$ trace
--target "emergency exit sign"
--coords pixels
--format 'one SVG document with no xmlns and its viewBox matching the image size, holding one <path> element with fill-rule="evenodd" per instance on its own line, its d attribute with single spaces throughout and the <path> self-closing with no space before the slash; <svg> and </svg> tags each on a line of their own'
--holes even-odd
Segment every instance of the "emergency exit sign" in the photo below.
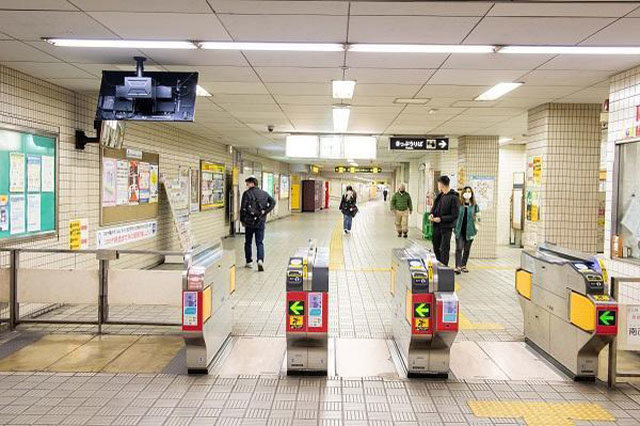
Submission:
<svg viewBox="0 0 640 426">
<path fill-rule="evenodd" d="M 403 136 L 401 137 L 390 137 L 390 150 L 403 150 L 407 151 L 424 150 L 449 150 L 449 138 L 439 137 L 434 138 L 419 136 Z"/>
</svg>

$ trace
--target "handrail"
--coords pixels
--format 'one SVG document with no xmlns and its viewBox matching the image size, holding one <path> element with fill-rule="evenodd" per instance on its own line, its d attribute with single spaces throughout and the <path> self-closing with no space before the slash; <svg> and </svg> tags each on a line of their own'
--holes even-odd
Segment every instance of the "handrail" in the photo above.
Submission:
<svg viewBox="0 0 640 426">
<path fill-rule="evenodd" d="M 192 250 L 186 252 L 178 251 L 152 250 L 128 249 L 90 249 L 76 250 L 52 248 L 31 248 L 9 247 L 0 247 L 0 252 L 10 252 L 15 251 L 27 253 L 45 253 L 68 254 L 95 254 L 109 252 L 121 254 L 159 255 L 168 256 L 185 256 L 193 253 Z"/>
</svg>

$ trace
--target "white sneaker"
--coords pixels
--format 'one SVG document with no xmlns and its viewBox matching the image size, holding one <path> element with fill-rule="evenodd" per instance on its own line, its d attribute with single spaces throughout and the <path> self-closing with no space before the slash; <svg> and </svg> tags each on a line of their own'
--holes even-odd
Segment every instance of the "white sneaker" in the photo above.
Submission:
<svg viewBox="0 0 640 426">
<path fill-rule="evenodd" d="M 245 264 L 245 268 L 249 268 L 249 269 L 253 267 L 253 262 L 248 262 Z"/>
<path fill-rule="evenodd" d="M 257 264 L 258 266 L 258 271 L 264 271 L 263 261 L 262 260 L 258 260 Z"/>
</svg>

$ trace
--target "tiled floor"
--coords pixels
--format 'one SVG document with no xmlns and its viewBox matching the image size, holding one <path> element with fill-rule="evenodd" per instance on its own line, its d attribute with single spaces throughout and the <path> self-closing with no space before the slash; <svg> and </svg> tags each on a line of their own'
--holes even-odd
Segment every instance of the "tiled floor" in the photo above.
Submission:
<svg viewBox="0 0 640 426">
<path fill-rule="evenodd" d="M 251 425 L 347 425 L 534 424 L 538 425 L 603 424 L 640 424 L 640 391 L 626 384 L 611 392 L 601 385 L 578 384 L 569 381 L 517 380 L 430 381 L 387 378 L 294 378 L 278 375 L 245 375 L 193 377 L 166 374 L 46 373 L 0 373 L 0 424 L 149 424 L 184 425 L 188 424 Z M 330 277 L 331 336 L 336 338 L 375 339 L 389 338 L 391 329 L 390 297 L 388 293 L 390 249 L 405 242 L 395 237 L 390 213 L 380 201 L 362 206 L 350 236 L 340 236 L 342 249 L 340 267 Z M 339 213 L 330 211 L 295 216 L 269 223 L 266 240 L 267 264 L 265 273 L 239 268 L 234 299 L 235 335 L 273 337 L 284 336 L 284 270 L 290 253 L 311 238 L 317 239 L 319 245 L 328 245 L 339 230 Z M 460 275 L 457 280 L 463 317 L 458 342 L 472 341 L 480 343 L 522 341 L 522 316 L 513 288 L 514 269 L 519 262 L 519 251 L 501 247 L 499 260 L 471 260 L 469 274 Z M 119 307 L 111 313 L 121 318 L 162 316 L 169 320 L 178 315 L 172 308 L 156 307 L 135 311 L 127 307 Z M 90 307 L 70 307 L 50 314 L 62 317 L 69 315 L 94 317 Z M 162 328 L 109 327 L 110 332 L 175 332 Z M 44 330 L 91 332 L 91 327 L 55 326 Z M 240 255 L 242 240 L 236 243 Z"/>
</svg>

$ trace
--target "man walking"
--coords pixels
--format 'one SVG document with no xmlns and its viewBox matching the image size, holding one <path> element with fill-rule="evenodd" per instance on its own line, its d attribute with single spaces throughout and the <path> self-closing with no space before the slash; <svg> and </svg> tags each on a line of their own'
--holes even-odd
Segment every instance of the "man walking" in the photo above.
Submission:
<svg viewBox="0 0 640 426">
<path fill-rule="evenodd" d="M 408 238 L 408 218 L 412 211 L 413 210 L 411 197 L 406 190 L 405 184 L 399 184 L 399 190 L 392 196 L 391 203 L 391 209 L 395 214 L 395 224 L 398 237 Z"/>
<path fill-rule="evenodd" d="M 383 190 L 383 194 L 384 202 L 386 202 L 387 201 L 388 191 L 386 187 L 384 187 Z"/>
<path fill-rule="evenodd" d="M 433 247 L 434 253 L 439 262 L 448 267 L 450 247 L 452 232 L 457 220 L 460 208 L 460 201 L 458 193 L 454 190 L 450 188 L 450 180 L 448 176 L 441 176 L 438 180 L 437 184 L 440 191 L 434 202 L 429 218 L 433 225 Z"/>
<path fill-rule="evenodd" d="M 252 239 L 255 234 L 257 250 L 257 259 L 258 271 L 264 271 L 264 246 L 263 242 L 265 230 L 266 215 L 273 210 L 276 204 L 275 200 L 266 192 L 258 188 L 258 181 L 255 176 L 250 176 L 245 181 L 247 189 L 243 194 L 241 200 L 240 219 L 245 228 L 245 257 L 246 263 L 245 267 L 250 268 L 253 266 L 252 255 Z"/>
</svg>

